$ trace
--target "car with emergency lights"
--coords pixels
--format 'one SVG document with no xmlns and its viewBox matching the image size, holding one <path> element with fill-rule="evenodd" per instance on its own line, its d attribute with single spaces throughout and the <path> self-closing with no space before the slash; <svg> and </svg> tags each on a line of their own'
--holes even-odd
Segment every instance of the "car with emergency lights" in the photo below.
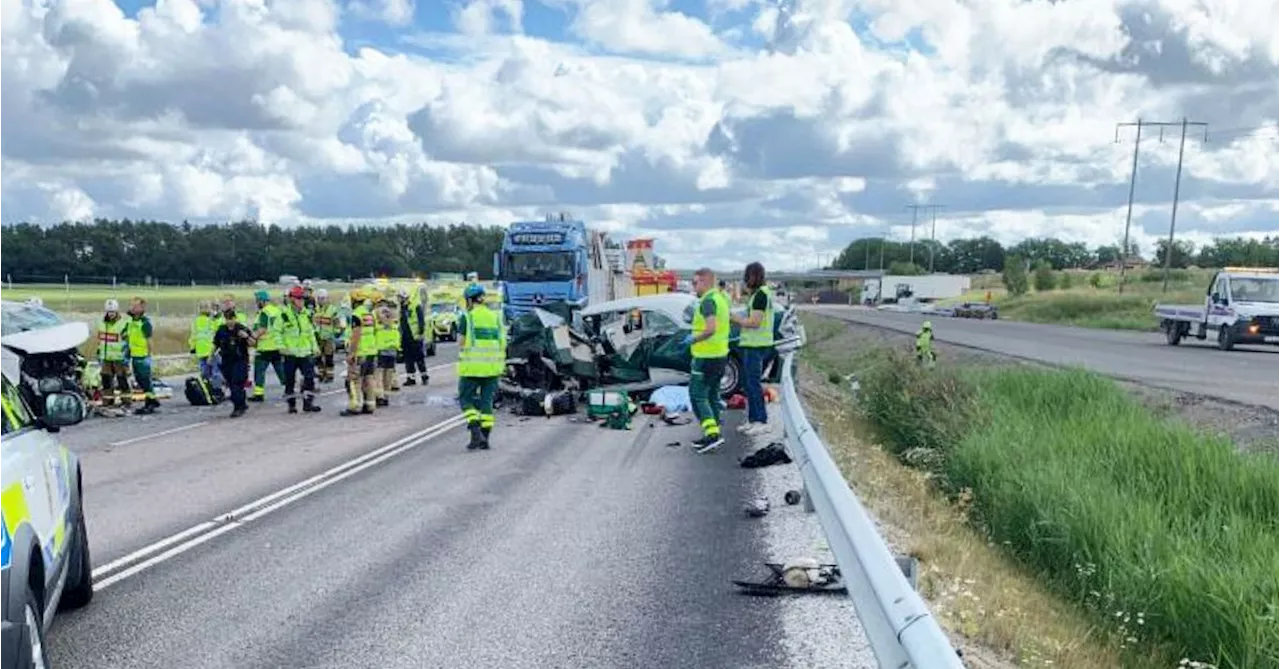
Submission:
<svg viewBox="0 0 1280 669">
<path fill-rule="evenodd" d="M 1218 348 L 1228 352 L 1238 344 L 1280 344 L 1280 272 L 1275 268 L 1225 268 L 1216 273 L 1207 287 L 1204 302 L 1198 305 L 1156 304 L 1153 311 L 1160 320 L 1160 328 L 1165 334 L 1167 344 L 1176 346 L 1187 336 L 1205 341 L 1211 332 L 1215 334 Z"/>
<path fill-rule="evenodd" d="M 3 584 L 3 636 L 1 669 L 49 667 L 45 638 L 57 611 L 84 607 L 93 599 L 92 565 L 82 500 L 81 473 L 79 458 L 58 441 L 56 434 L 62 428 L 81 422 L 87 414 L 87 405 L 79 394 L 62 391 L 45 394 L 43 416 L 36 416 L 18 389 L 20 359 L 11 350 L 0 350 L 0 381 L 3 385 L 2 437 L 0 441 L 0 478 L 3 512 L 0 521 L 3 533 L 0 561 Z"/>
<path fill-rule="evenodd" d="M 457 302 L 451 301 L 436 301 L 431 303 L 429 317 L 436 340 L 457 341 L 458 335 L 458 314 L 462 311 Z"/>
</svg>

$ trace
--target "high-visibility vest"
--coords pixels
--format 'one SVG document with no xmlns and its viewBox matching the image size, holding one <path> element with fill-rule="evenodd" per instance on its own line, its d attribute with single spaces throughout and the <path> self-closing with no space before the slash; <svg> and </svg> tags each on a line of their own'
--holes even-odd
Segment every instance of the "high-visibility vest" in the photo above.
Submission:
<svg viewBox="0 0 1280 669">
<path fill-rule="evenodd" d="M 315 340 L 315 332 L 309 315 L 305 309 L 298 311 L 291 309 L 282 309 L 279 317 L 275 322 L 279 324 L 277 331 L 283 352 L 287 355 L 298 357 L 308 357 L 317 352 L 318 347 Z"/>
<path fill-rule="evenodd" d="M 276 323 L 279 319 L 283 311 L 280 307 L 271 303 L 263 305 L 259 313 L 268 315 L 268 325 L 264 334 L 257 340 L 257 350 L 263 352 L 279 351 L 282 347 L 282 343 L 278 335 L 278 327 Z"/>
<path fill-rule="evenodd" d="M 118 317 L 113 321 L 108 321 L 104 318 L 98 325 L 98 356 L 101 362 L 123 362 L 125 358 L 128 320 Z"/>
<path fill-rule="evenodd" d="M 377 356 L 378 350 L 375 317 L 369 308 L 362 304 L 354 309 L 353 316 L 359 319 L 359 328 L 360 336 L 356 354 L 361 357 Z"/>
<path fill-rule="evenodd" d="M 398 307 L 387 307 L 391 310 L 392 318 L 384 322 L 381 318 L 377 319 L 375 328 L 377 345 L 379 352 L 399 351 L 400 347 L 400 339 Z"/>
<path fill-rule="evenodd" d="M 339 317 L 336 305 L 328 304 L 316 306 L 313 319 L 314 326 L 319 337 L 326 340 L 334 338 L 339 327 Z"/>
<path fill-rule="evenodd" d="M 413 339 L 419 340 L 424 338 L 424 331 L 428 320 L 426 312 L 423 315 L 423 322 L 420 327 L 418 316 L 418 309 L 423 306 L 416 296 L 410 298 L 407 313 L 409 330 Z"/>
<path fill-rule="evenodd" d="M 773 306 L 773 297 L 771 292 L 766 286 L 762 286 L 756 291 L 764 294 L 767 302 L 763 317 L 758 328 L 741 327 L 740 346 L 754 348 L 765 348 L 772 347 L 774 343 L 774 324 L 775 314 Z M 750 316 L 750 303 L 754 301 L 754 293 L 748 301 L 748 316 Z"/>
<path fill-rule="evenodd" d="M 705 330 L 706 320 L 702 313 L 702 305 L 709 300 L 715 305 L 715 315 L 716 327 L 713 335 L 706 339 L 693 343 L 691 350 L 693 358 L 710 359 L 726 357 L 729 353 L 730 316 L 730 307 L 728 299 L 722 291 L 712 289 L 704 295 L 695 309 L 692 327 L 692 331 L 695 336 L 701 334 Z"/>
<path fill-rule="evenodd" d="M 459 350 L 458 376 L 464 377 L 489 378 L 501 376 L 505 370 L 506 354 L 506 331 L 500 315 L 483 304 L 478 304 L 465 315 L 465 325 Z"/>
<path fill-rule="evenodd" d="M 144 334 L 143 327 L 145 316 L 139 318 L 135 318 L 131 316 L 128 320 L 126 325 L 129 354 L 132 358 L 144 358 L 149 356 L 149 338 Z"/>
<path fill-rule="evenodd" d="M 190 349 L 194 349 L 196 356 L 202 359 L 207 358 L 213 351 L 213 341 L 217 326 L 215 318 L 205 314 L 199 314 L 193 322 L 188 344 Z"/>
</svg>

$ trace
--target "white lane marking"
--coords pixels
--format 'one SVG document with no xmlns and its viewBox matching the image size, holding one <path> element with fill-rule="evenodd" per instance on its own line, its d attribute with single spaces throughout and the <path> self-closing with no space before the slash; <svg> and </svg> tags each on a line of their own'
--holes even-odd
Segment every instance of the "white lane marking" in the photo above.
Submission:
<svg viewBox="0 0 1280 669">
<path fill-rule="evenodd" d="M 342 387 L 317 393 L 317 396 L 324 397 L 346 392 L 346 388 Z M 434 371 L 451 367 L 456 366 L 457 362 L 452 362 L 426 368 L 428 372 Z"/>
<path fill-rule="evenodd" d="M 154 433 L 114 442 L 107 444 L 110 447 L 122 446 L 158 437 L 169 435 L 198 427 L 210 423 L 207 420 Z"/>
<path fill-rule="evenodd" d="M 207 542 L 243 524 L 254 520 L 420 445 L 464 423 L 464 416 L 455 416 L 336 466 L 326 471 L 216 517 L 214 521 L 206 521 L 134 552 L 94 570 L 93 575 L 95 589 L 102 589 Z"/>
</svg>

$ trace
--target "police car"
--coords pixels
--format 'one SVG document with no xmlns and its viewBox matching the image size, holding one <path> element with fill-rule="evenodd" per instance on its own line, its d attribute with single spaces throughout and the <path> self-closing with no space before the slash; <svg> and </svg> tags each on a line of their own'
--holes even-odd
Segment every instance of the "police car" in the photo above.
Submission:
<svg viewBox="0 0 1280 669">
<path fill-rule="evenodd" d="M 81 422 L 88 412 L 84 400 L 74 393 L 56 392 L 45 395 L 44 417 L 36 418 L 18 390 L 20 361 L 10 350 L 0 349 L 0 379 L 3 395 L 0 446 L 0 473 L 3 537 L 2 549 L 3 617 L 2 669 L 49 666 L 44 644 L 45 634 L 57 610 L 84 607 L 93 596 L 90 553 L 83 512 L 78 457 L 59 443 L 54 433 L 63 427 Z"/>
</svg>

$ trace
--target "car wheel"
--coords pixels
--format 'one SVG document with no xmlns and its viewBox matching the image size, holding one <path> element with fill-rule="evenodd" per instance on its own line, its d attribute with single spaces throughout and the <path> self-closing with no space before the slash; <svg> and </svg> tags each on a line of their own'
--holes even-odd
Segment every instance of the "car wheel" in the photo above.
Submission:
<svg viewBox="0 0 1280 669">
<path fill-rule="evenodd" d="M 49 665 L 47 654 L 44 644 L 44 633 L 40 611 L 40 605 L 34 593 L 28 589 L 24 610 L 24 631 L 28 647 L 27 654 L 33 669 L 46 669 Z"/>
<path fill-rule="evenodd" d="M 59 609 L 67 610 L 84 607 L 92 601 L 94 590 L 92 579 L 92 563 L 89 542 L 82 508 L 78 513 L 76 532 L 76 544 L 73 546 L 68 565 L 69 572 L 66 586 L 59 603 Z"/>
<path fill-rule="evenodd" d="M 730 356 L 726 358 L 725 369 L 720 382 L 720 392 L 722 397 L 728 397 L 736 393 L 741 391 L 742 367 L 740 362 L 735 356 Z"/>
<path fill-rule="evenodd" d="M 1234 346 L 1234 338 L 1230 326 L 1223 325 L 1219 327 L 1217 343 L 1219 348 L 1224 351 L 1231 351 Z"/>
</svg>

